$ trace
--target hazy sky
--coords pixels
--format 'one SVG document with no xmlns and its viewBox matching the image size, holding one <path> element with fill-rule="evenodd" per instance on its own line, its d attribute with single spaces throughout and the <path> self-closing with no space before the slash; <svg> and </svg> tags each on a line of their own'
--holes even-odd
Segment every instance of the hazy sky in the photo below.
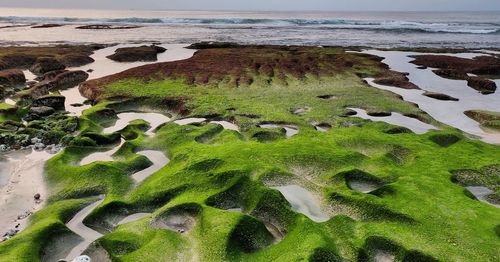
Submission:
<svg viewBox="0 0 500 262">
<path fill-rule="evenodd" d="M 55 0 L 0 0 L 0 6 L 5 7 L 77 8 L 83 8 L 94 9 L 98 8 L 115 9 L 169 9 L 182 10 L 186 9 L 203 10 L 316 10 L 332 11 L 339 10 L 413 10 L 417 11 L 422 10 L 432 11 L 447 10 L 500 10 L 500 0 L 162 0 Z"/>
</svg>

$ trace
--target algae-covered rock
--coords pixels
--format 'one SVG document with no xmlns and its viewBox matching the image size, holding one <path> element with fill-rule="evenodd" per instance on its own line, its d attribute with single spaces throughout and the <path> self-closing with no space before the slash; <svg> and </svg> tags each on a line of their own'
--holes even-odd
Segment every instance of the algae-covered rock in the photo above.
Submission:
<svg viewBox="0 0 500 262">
<path fill-rule="evenodd" d="M 132 47 L 118 48 L 114 53 L 106 58 L 119 62 L 127 62 L 148 61 L 157 61 L 157 53 L 161 53 L 166 51 L 166 49 L 155 45 L 149 46 Z"/>
<path fill-rule="evenodd" d="M 30 71 L 36 75 L 42 75 L 48 72 L 56 70 L 60 70 L 65 68 L 66 67 L 62 64 L 56 59 L 52 57 L 39 57 L 36 61 L 34 65 L 30 67 Z"/>
</svg>

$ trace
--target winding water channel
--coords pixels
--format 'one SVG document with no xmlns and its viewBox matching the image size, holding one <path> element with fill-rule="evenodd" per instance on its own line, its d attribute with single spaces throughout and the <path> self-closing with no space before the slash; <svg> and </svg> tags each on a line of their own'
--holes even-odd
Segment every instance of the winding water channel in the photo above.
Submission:
<svg viewBox="0 0 500 262">
<path fill-rule="evenodd" d="M 488 143 L 500 144 L 500 133 L 483 129 L 478 122 L 465 115 L 464 112 L 470 110 L 483 110 L 496 112 L 500 112 L 500 91 L 488 95 L 484 95 L 473 89 L 468 86 L 466 80 L 453 80 L 440 77 L 433 72 L 433 68 L 420 69 L 417 65 L 410 63 L 415 58 L 409 57 L 416 55 L 437 55 L 432 54 L 396 51 L 367 50 L 363 52 L 375 55 L 385 58 L 382 62 L 386 64 L 393 70 L 408 73 L 408 79 L 422 89 L 406 89 L 395 87 L 376 84 L 371 78 L 366 79 L 369 84 L 376 88 L 389 91 L 398 94 L 402 96 L 404 100 L 418 104 L 419 108 L 426 112 L 435 119 L 443 123 L 459 129 L 464 132 L 477 137 Z M 426 91 L 445 94 L 458 99 L 458 101 L 443 101 L 428 97 L 423 95 Z M 484 56 L 484 53 L 460 53 L 458 54 L 438 54 L 466 58 L 473 58 L 477 56 Z M 500 79 L 492 79 L 499 87 L 500 85 Z"/>
<path fill-rule="evenodd" d="M 37 151 L 31 148 L 7 153 L 0 156 L 0 213 L 0 232 L 6 233 L 7 238 L 16 234 L 26 227 L 30 215 L 43 207 L 51 192 L 46 187 L 44 175 L 45 164 L 57 151 L 53 146 L 50 150 Z M 91 56 L 96 62 L 80 67 L 68 68 L 68 70 L 91 70 L 89 79 L 93 79 L 116 73 L 149 63 L 144 62 L 124 63 L 115 62 L 105 57 L 115 52 L 114 50 L 126 45 L 117 45 L 98 50 Z M 83 219 L 102 201 L 98 201 L 80 211 L 67 225 L 71 230 L 82 238 L 81 242 L 68 253 L 67 259 L 70 260 L 79 255 L 89 244 L 99 237 L 99 233 L 92 230 L 82 224 Z M 118 119 L 114 125 L 105 129 L 104 132 L 113 132 L 123 129 L 131 120 L 142 119 L 150 123 L 151 128 L 145 134 L 152 135 L 156 128 L 171 119 L 161 114 L 151 113 L 126 112 L 118 115 Z M 147 150 L 137 153 L 147 157 L 153 163 L 150 167 L 131 176 L 138 184 L 168 163 L 168 159 L 162 152 Z M 86 99 L 80 95 L 77 86 L 61 91 L 62 95 L 66 97 L 65 108 L 71 115 L 80 116 L 83 111 L 91 106 L 82 104 Z M 164 62 L 180 60 L 190 58 L 196 50 L 183 48 L 187 45 L 175 44 L 163 45 L 168 50 L 164 53 L 158 54 L 158 62 Z M 106 152 L 98 152 L 85 157 L 79 164 L 83 165 L 98 161 L 113 161 L 112 156 L 126 140 L 122 139 L 119 145 Z M 15 104 L 12 99 L 6 99 L 6 103 Z M 28 81 L 32 76 L 27 74 Z"/>
</svg>

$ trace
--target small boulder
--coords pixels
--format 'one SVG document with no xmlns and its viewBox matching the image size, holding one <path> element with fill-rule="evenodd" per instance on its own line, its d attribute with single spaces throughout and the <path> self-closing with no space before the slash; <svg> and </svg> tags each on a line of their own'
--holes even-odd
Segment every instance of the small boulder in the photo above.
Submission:
<svg viewBox="0 0 500 262">
<path fill-rule="evenodd" d="M 77 67 L 89 64 L 95 62 L 95 60 L 89 56 L 88 55 L 80 54 L 70 54 L 64 56 L 60 58 L 59 59 L 60 62 L 67 67 Z"/>
<path fill-rule="evenodd" d="M 471 87 L 476 90 L 485 95 L 487 94 L 491 94 L 495 92 L 497 88 L 496 83 L 488 79 L 486 79 L 479 77 L 468 77 L 467 82 L 468 86 Z"/>
<path fill-rule="evenodd" d="M 459 99 L 455 98 L 445 94 L 433 92 L 427 92 L 429 91 L 423 93 L 424 97 L 425 96 L 439 100 L 446 101 L 459 101 Z"/>
<path fill-rule="evenodd" d="M 55 112 L 54 108 L 46 106 L 40 106 L 38 107 L 31 107 L 28 112 L 28 114 L 23 118 L 27 121 L 32 121 L 38 119 L 39 119 L 42 117 L 48 116 L 54 114 Z"/>
<path fill-rule="evenodd" d="M 55 91 L 62 90 L 69 88 L 74 87 L 85 81 L 89 76 L 86 72 L 79 70 L 77 71 L 65 71 L 59 72 L 55 75 L 51 75 L 51 73 L 46 74 L 45 80 L 39 83 L 32 87 L 30 91 L 31 98 L 36 98 L 42 96 L 47 95 L 51 92 Z"/>
<path fill-rule="evenodd" d="M 23 85 L 26 81 L 25 74 L 21 71 L 23 70 L 15 69 L 9 69 L 7 70 L 1 70 L 0 73 L 0 85 L 9 87 L 10 86 L 19 86 Z"/>
<path fill-rule="evenodd" d="M 391 112 L 379 111 L 369 111 L 366 113 L 370 116 L 377 117 L 387 117 L 392 115 L 392 113 Z"/>
<path fill-rule="evenodd" d="M 39 193 L 37 193 L 34 195 L 34 199 L 36 200 L 40 200 L 41 196 Z"/>
<path fill-rule="evenodd" d="M 31 106 L 34 107 L 41 107 L 43 106 L 50 107 L 56 110 L 64 110 L 65 106 L 65 98 L 64 96 L 56 95 L 47 95 L 49 96 L 44 96 L 36 99 L 32 102 Z"/>
<path fill-rule="evenodd" d="M 36 60 L 36 61 L 34 65 L 30 68 L 30 71 L 36 75 L 40 76 L 48 72 L 56 70 L 61 70 L 65 68 L 65 66 L 56 59 L 51 57 L 41 57 Z"/>
<path fill-rule="evenodd" d="M 150 46 L 130 47 L 116 49 L 115 53 L 106 57 L 114 61 L 121 62 L 126 62 L 149 61 L 157 61 L 157 54 L 160 53 L 165 52 L 166 49 L 159 46 L 154 45 Z"/>
</svg>

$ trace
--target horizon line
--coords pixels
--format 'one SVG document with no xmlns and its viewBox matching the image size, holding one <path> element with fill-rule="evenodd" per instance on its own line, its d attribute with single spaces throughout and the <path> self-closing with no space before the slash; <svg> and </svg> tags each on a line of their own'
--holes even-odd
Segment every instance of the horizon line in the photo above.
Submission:
<svg viewBox="0 0 500 262">
<path fill-rule="evenodd" d="M 306 9 L 300 10 L 286 10 L 264 9 L 257 9 L 253 10 L 245 9 L 162 9 L 145 9 L 133 8 L 125 9 L 105 8 L 107 7 L 99 8 L 68 7 L 53 7 L 49 8 L 45 7 L 23 7 L 1 6 L 0 4 L 0 8 L 11 9 L 39 9 L 46 10 L 57 9 L 80 10 L 98 10 L 129 11 L 161 11 L 186 12 L 190 11 L 199 12 L 280 12 L 287 13 L 310 12 L 318 12 L 320 13 L 337 12 L 402 12 L 414 13 L 421 12 L 430 13 L 463 12 L 500 12 L 500 9 L 496 10 L 389 10 L 353 10 L 349 9 L 327 10 Z"/>
</svg>

